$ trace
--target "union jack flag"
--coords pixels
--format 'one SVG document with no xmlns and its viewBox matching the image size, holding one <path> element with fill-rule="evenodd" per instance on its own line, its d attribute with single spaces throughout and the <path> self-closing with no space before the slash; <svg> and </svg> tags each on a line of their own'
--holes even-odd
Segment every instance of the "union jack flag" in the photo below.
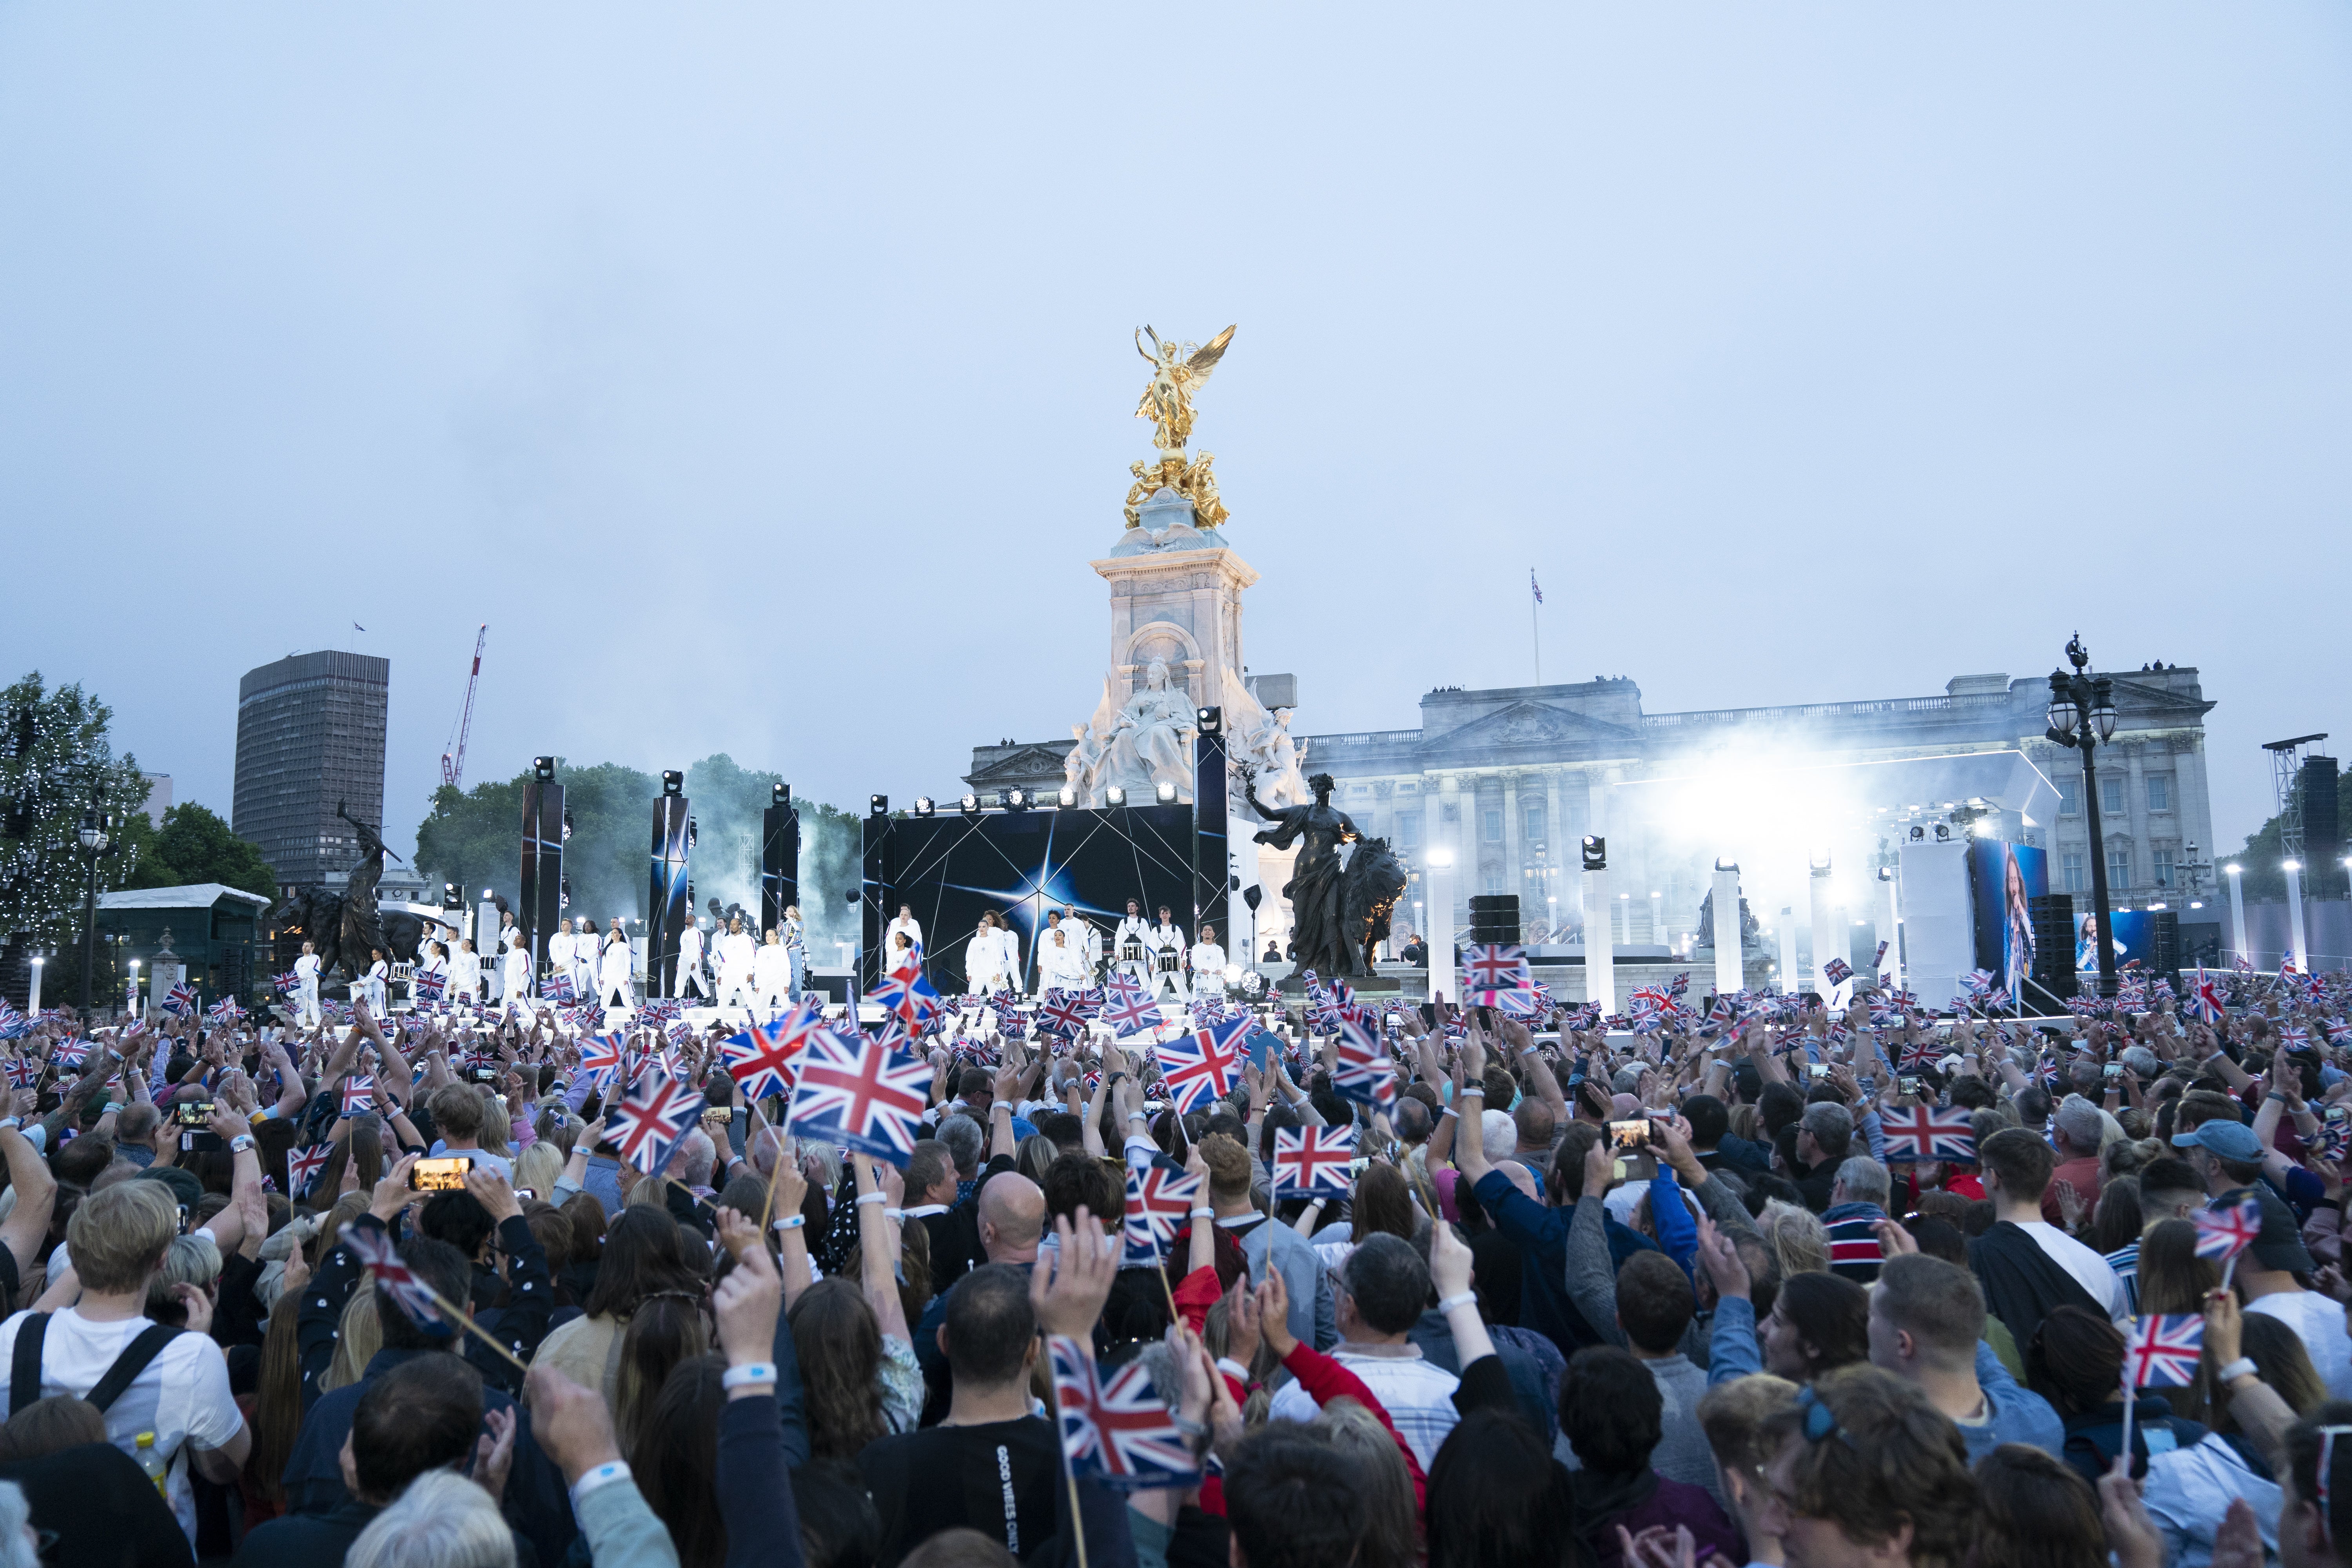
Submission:
<svg viewBox="0 0 2352 1568">
<path fill-rule="evenodd" d="M 448 1333 L 452 1327 L 442 1315 L 435 1292 L 400 1258 L 390 1235 L 381 1229 L 347 1223 L 341 1227 L 340 1237 L 362 1265 L 373 1271 L 376 1284 L 391 1295 L 397 1305 L 418 1325 Z"/>
<path fill-rule="evenodd" d="M 2281 1026 L 2278 1032 L 2282 1048 L 2290 1051 L 2308 1051 L 2312 1044 L 2309 1029 L 2300 1025 L 2288 1024 Z"/>
<path fill-rule="evenodd" d="M 1155 1031 L 1161 1022 L 1160 1013 L 1145 989 L 1129 975 L 1121 973 L 1114 975 L 1106 988 L 1106 1002 L 1100 1017 L 1111 1026 L 1119 1038 L 1124 1039 Z"/>
<path fill-rule="evenodd" d="M 1190 1222 L 1191 1209 L 1203 1203 L 1202 1178 L 1189 1173 L 1165 1154 L 1154 1154 L 1147 1160 L 1137 1152 L 1129 1154 L 1125 1190 L 1123 1267 L 1147 1267 L 1160 1264 L 1165 1249 Z"/>
<path fill-rule="evenodd" d="M 2198 1233 L 2195 1255 L 2226 1264 L 2258 1241 L 2263 1225 L 2262 1207 L 2258 1198 L 2250 1197 L 2227 1208 L 2200 1210 L 2191 1215 Z"/>
<path fill-rule="evenodd" d="M 1195 1025 L 1211 1026 L 1222 1022 L 1227 1017 L 1229 1011 L 1226 1000 L 1222 994 L 1198 997 L 1192 1003 L 1189 1015 Z"/>
<path fill-rule="evenodd" d="M 566 970 L 557 969 L 541 980 L 539 990 L 541 999 L 561 1005 L 567 1005 L 575 1003 L 577 994 L 572 976 Z M 434 994 L 436 998 L 440 991 L 436 985 Z"/>
<path fill-rule="evenodd" d="M 1240 1043 L 1251 1026 L 1246 1016 L 1207 1026 L 1170 1041 L 1155 1043 L 1154 1048 L 1167 1093 L 1181 1113 L 1189 1113 L 1210 1100 L 1229 1095 L 1243 1056 Z"/>
<path fill-rule="evenodd" d="M 2249 956 L 2242 952 L 2233 954 L 2232 968 L 2237 972 L 2250 973 L 2253 972 L 2253 966 Z"/>
<path fill-rule="evenodd" d="M 74 1037 L 57 1041 L 50 1050 L 50 1059 L 53 1065 L 62 1069 L 80 1069 L 87 1064 L 89 1046 L 87 1041 Z"/>
<path fill-rule="evenodd" d="M 1496 1005 L 1499 993 L 1529 989 L 1532 978 L 1523 947 L 1516 943 L 1473 944 L 1465 948 L 1465 984 L 1481 1005 Z"/>
<path fill-rule="evenodd" d="M 1851 964 L 1843 958 L 1832 957 L 1823 966 L 1824 976 L 1833 984 L 1841 984 L 1850 978 L 1853 973 Z"/>
<path fill-rule="evenodd" d="M 1874 971 L 1878 964 L 1883 963 L 1890 945 L 1886 940 L 1881 940 L 1877 944 L 1876 950 L 1872 967 Z"/>
<path fill-rule="evenodd" d="M 446 998 L 447 981 L 446 973 L 438 970 L 419 970 L 411 978 L 412 999 L 418 1003 L 440 1003 Z"/>
<path fill-rule="evenodd" d="M 1922 1106 L 1881 1110 L 1886 1163 L 1975 1162 L 1977 1154 L 1971 1113 L 1963 1107 L 1943 1108 Z"/>
<path fill-rule="evenodd" d="M 4 999 L 0 999 L 0 1039 L 16 1039 L 28 1035 L 32 1027 L 32 1020 Z"/>
<path fill-rule="evenodd" d="M 1990 972 L 1979 968 L 1971 971 L 1960 977 L 1960 982 L 1966 994 L 1973 997 L 1984 998 L 1990 993 L 1995 977 Z"/>
<path fill-rule="evenodd" d="M 622 1071 L 625 1062 L 625 1043 L 618 1032 L 582 1037 L 580 1044 L 580 1072 L 596 1079 L 600 1086 L 608 1086 Z"/>
<path fill-rule="evenodd" d="M 2126 1349 L 2126 1381 L 2131 1387 L 2186 1387 L 2194 1384 L 2201 1358 L 2204 1322 L 2200 1314 L 2183 1314 L 2138 1317 Z"/>
<path fill-rule="evenodd" d="M 1191 1448 L 1166 1400 L 1156 1391 L 1145 1363 L 1138 1359 L 1100 1381 L 1088 1346 L 1066 1335 L 1048 1336 L 1048 1353 L 1054 1382 L 1062 1447 L 1071 1473 L 1086 1476 L 1108 1488 L 1123 1491 L 1192 1485 L 1200 1477 Z"/>
<path fill-rule="evenodd" d="M 806 1136 L 830 1131 L 835 1143 L 905 1167 L 927 1102 L 931 1068 L 920 1058 L 894 1050 L 856 1032 L 823 1028 L 813 1031 L 800 1058 L 799 1079 L 791 1107 L 792 1125 Z"/>
<path fill-rule="evenodd" d="M 2202 1022 L 2210 1025 L 2221 1021 L 2226 1007 L 2218 977 L 2209 978 L 2201 964 L 2198 970 L 2189 1000 L 2193 1016 Z"/>
<path fill-rule="evenodd" d="M 1900 1053 L 1899 1069 L 1913 1070 L 1934 1067 L 1940 1058 L 1935 1041 L 1931 1038 L 1910 1041 L 1903 1045 Z"/>
<path fill-rule="evenodd" d="M 299 987 L 299 977 L 295 972 L 290 970 L 274 976 L 271 983 L 273 988 L 281 997 L 292 995 Z"/>
<path fill-rule="evenodd" d="M 693 1126 L 706 1103 L 702 1095 L 685 1083 L 655 1073 L 642 1081 L 614 1110 L 614 1141 L 626 1159 L 648 1175 L 666 1167 L 675 1148 Z"/>
<path fill-rule="evenodd" d="M 1077 994 L 1049 989 L 1037 1016 L 1037 1024 L 1041 1028 L 1065 1038 L 1074 1038 L 1085 1031 L 1087 1017 L 1085 1005 Z"/>
<path fill-rule="evenodd" d="M 43 1069 L 41 1064 L 37 1061 L 11 1058 L 4 1065 L 7 1079 L 12 1088 L 20 1089 L 33 1088 L 39 1082 Z"/>
<path fill-rule="evenodd" d="M 1384 1047 L 1373 1033 L 1368 1020 L 1360 1016 L 1343 1021 L 1330 1077 L 1332 1090 L 1377 1112 L 1391 1110 L 1397 1099 L 1396 1070 Z"/>
<path fill-rule="evenodd" d="M 299 1195 L 310 1188 L 327 1162 L 331 1152 L 331 1145 L 321 1144 L 301 1148 L 289 1148 L 287 1159 L 290 1195 Z"/>
<path fill-rule="evenodd" d="M 909 1030 L 919 1029 L 940 1007 L 941 998 L 915 965 L 910 964 L 894 971 L 869 993 L 866 999 L 898 1016 Z"/>
<path fill-rule="evenodd" d="M 163 1010 L 177 1017 L 185 1018 L 194 1016 L 199 996 L 194 988 L 184 982 L 172 988 L 161 1005 Z"/>
<path fill-rule="evenodd" d="M 640 1005 L 633 1021 L 641 1027 L 658 1028 L 680 1017 L 684 1010 L 683 999 L 676 997 L 665 997 L 646 1001 Z"/>
<path fill-rule="evenodd" d="M 1347 1195 L 1351 1186 L 1349 1166 L 1354 1155 L 1356 1139 L 1353 1128 L 1300 1128 L 1277 1130 L 1273 1164 L 1275 1193 L 1276 1197 L 1310 1196 L 1321 1192 Z"/>
<path fill-rule="evenodd" d="M 347 1117 L 373 1109 L 374 1082 L 373 1075 L 352 1074 L 343 1079 L 341 1092 L 341 1115 Z"/>
<path fill-rule="evenodd" d="M 750 1101 L 792 1093 L 797 1076 L 793 1065 L 822 1022 L 822 1004 L 811 995 L 773 1021 L 736 1035 L 721 1043 L 721 1062 Z"/>
</svg>

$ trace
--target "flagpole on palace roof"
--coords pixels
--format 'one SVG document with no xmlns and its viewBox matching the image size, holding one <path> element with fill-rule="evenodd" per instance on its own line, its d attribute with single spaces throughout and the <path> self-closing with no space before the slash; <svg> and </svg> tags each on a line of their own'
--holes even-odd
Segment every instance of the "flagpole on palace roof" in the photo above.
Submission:
<svg viewBox="0 0 2352 1568">
<path fill-rule="evenodd" d="M 1531 608 L 1531 634 L 1534 656 L 1535 685 L 1538 687 L 1542 684 L 1540 673 L 1539 607 L 1542 602 L 1542 595 L 1532 566 L 1530 572 Z"/>
</svg>

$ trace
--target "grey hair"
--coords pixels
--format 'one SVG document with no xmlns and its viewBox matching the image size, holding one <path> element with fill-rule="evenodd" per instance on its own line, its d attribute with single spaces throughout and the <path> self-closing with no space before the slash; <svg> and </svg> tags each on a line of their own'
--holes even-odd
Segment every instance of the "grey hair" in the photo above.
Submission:
<svg viewBox="0 0 2352 1568">
<path fill-rule="evenodd" d="M 946 1146 L 961 1176 L 977 1169 L 986 1140 L 982 1129 L 973 1118 L 960 1113 L 943 1119 L 937 1132 L 938 1140 Z"/>
<path fill-rule="evenodd" d="M 1833 1148 L 1841 1150 L 1851 1146 L 1854 1127 L 1853 1117 L 1844 1105 L 1823 1100 L 1808 1104 L 1802 1115 L 1801 1126 L 1827 1153 Z"/>
<path fill-rule="evenodd" d="M 715 1142 L 707 1131 L 698 1126 L 691 1130 L 682 1142 L 681 1151 L 683 1154 L 682 1173 L 689 1186 L 708 1186 L 717 1155 Z"/>
<path fill-rule="evenodd" d="M 1620 1067 L 1612 1076 L 1611 1081 L 1612 1093 L 1637 1094 L 1641 1078 L 1645 1068 L 1643 1063 L 1630 1063 Z"/>
<path fill-rule="evenodd" d="M 346 1553 L 345 1568 L 515 1568 L 517 1559 L 513 1535 L 496 1504 L 481 1486 L 449 1470 L 433 1470 L 415 1477 L 394 1502 L 367 1525 Z"/>
<path fill-rule="evenodd" d="M 1874 1204 L 1883 1209 L 1887 1204 L 1891 1189 L 1890 1174 L 1885 1167 L 1868 1155 L 1856 1155 L 1848 1158 L 1838 1166 L 1835 1180 L 1843 1186 L 1848 1202 Z"/>
<path fill-rule="evenodd" d="M 2095 1105 L 2083 1096 L 2069 1094 L 2057 1107 L 2053 1119 L 2058 1131 L 2065 1135 L 2070 1144 L 2078 1154 L 2095 1154 L 2099 1151 L 2105 1132 L 2105 1121 Z"/>
<path fill-rule="evenodd" d="M 2121 1054 L 2122 1062 L 2143 1080 L 2153 1080 L 2161 1076 L 2164 1070 L 2164 1064 L 2152 1049 L 2143 1045 L 2135 1045 L 2126 1048 Z"/>
</svg>

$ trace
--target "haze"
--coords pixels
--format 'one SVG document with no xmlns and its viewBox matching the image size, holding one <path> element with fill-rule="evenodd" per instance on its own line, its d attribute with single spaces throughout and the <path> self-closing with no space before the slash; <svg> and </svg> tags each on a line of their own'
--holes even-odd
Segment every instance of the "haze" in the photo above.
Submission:
<svg viewBox="0 0 2352 1568">
<path fill-rule="evenodd" d="M 2272 810 L 2264 740 L 2352 727 L 2345 684 L 2352 19 L 2327 5 L 959 7 L 109 5 L 0 6 L 0 513 L 7 530 L 0 673 L 84 681 L 116 709 L 115 743 L 226 815 L 239 673 L 297 648 L 353 647 L 394 661 L 386 837 L 406 849 L 457 712 L 477 622 L 491 624 L 467 774 L 509 776 L 537 752 L 660 769 L 721 751 L 834 803 L 953 791 L 975 742 L 1060 736 L 1094 708 L 1107 652 L 1106 591 L 1086 564 L 1117 539 L 1129 463 L 1148 451 L 1135 327 L 1200 340 L 1241 326 L 1198 408 L 1242 552 L 1264 575 L 1247 599 L 1249 664 L 1300 676 L 1301 731 L 1411 726 L 1427 688 L 1529 680 L 1528 568 L 1545 584 L 1544 676 L 1632 675 L 1651 710 L 1920 695 L 1960 672 L 2046 673 L 2077 627 L 2105 668 L 2197 664 L 2208 698 L 2216 837 L 2230 849 Z"/>
</svg>

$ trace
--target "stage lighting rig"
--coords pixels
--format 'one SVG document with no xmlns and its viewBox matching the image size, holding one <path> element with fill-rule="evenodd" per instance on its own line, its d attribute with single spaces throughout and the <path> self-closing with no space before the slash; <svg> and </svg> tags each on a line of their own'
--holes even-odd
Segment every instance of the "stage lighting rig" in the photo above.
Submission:
<svg viewBox="0 0 2352 1568">
<path fill-rule="evenodd" d="M 677 797 L 683 795 L 684 773 L 677 770 L 665 770 L 662 775 L 664 797 Z"/>
<path fill-rule="evenodd" d="M 1589 871 L 1606 870 L 1607 864 L 1605 837 L 1588 835 L 1581 837 L 1580 845 L 1582 869 Z"/>
</svg>

